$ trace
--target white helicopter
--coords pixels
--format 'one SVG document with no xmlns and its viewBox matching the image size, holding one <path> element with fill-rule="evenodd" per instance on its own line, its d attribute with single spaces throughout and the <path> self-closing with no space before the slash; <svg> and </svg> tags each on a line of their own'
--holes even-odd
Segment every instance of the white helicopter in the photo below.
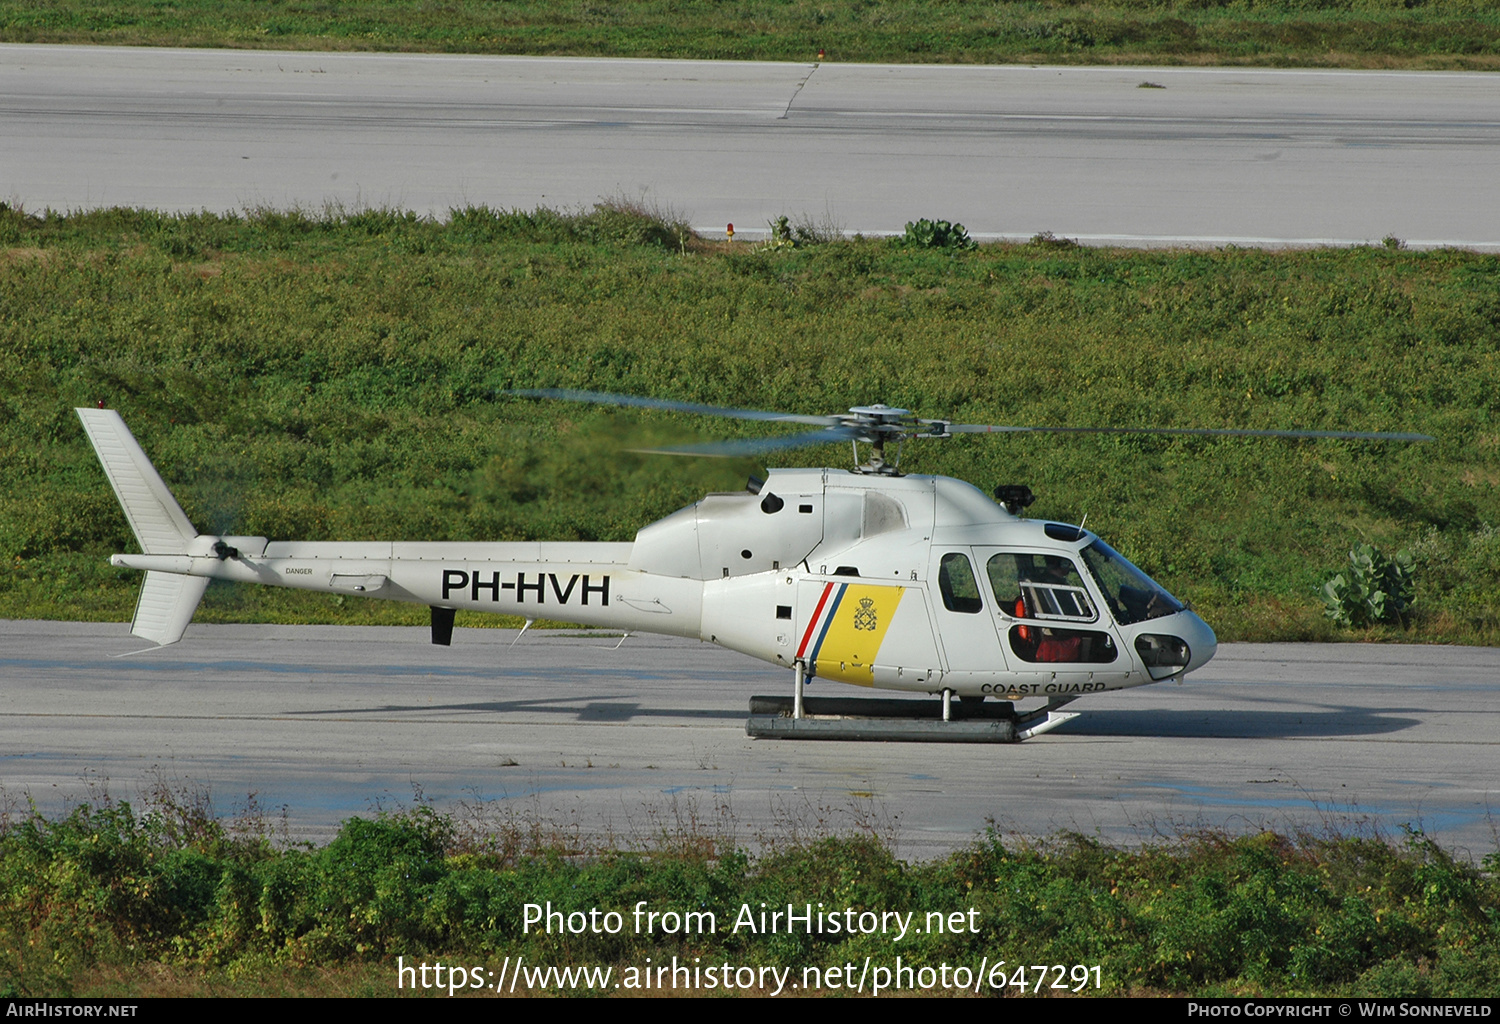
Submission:
<svg viewBox="0 0 1500 1024">
<path fill-rule="evenodd" d="M 211 579 L 401 600 L 430 606 L 432 643 L 448 645 L 458 609 L 569 621 L 631 633 L 655 633 L 702 639 L 795 672 L 790 715 L 752 723 L 751 734 L 800 738 L 974 738 L 949 729 L 955 695 L 969 713 L 991 696 L 986 739 L 1012 741 L 1039 735 L 1076 716 L 1057 709 L 1078 697 L 1178 678 L 1205 665 L 1217 652 L 1214 632 L 1204 621 L 1095 535 L 1079 526 L 1018 518 L 1033 497 L 1023 485 L 996 488 L 996 500 L 957 478 L 900 474 L 898 449 L 904 440 L 980 433 L 1045 431 L 1426 441 L 1425 435 L 1372 432 L 992 426 L 918 418 L 902 409 L 872 404 L 829 416 L 785 414 L 571 390 L 530 390 L 510 394 L 802 424 L 818 429 L 783 437 L 661 449 L 674 454 L 741 455 L 843 440 L 871 446 L 869 460 L 853 469 L 777 469 L 739 493 L 715 494 L 639 530 L 633 543 L 304 542 L 199 534 L 118 414 L 105 408 L 77 410 L 143 552 L 116 555 L 110 563 L 146 572 L 131 632 L 162 646 L 180 641 Z M 942 696 L 942 721 L 919 725 L 931 735 L 813 727 L 803 689 L 812 678 Z M 1010 702 L 1040 697 L 1043 706 L 1018 715 Z"/>
</svg>

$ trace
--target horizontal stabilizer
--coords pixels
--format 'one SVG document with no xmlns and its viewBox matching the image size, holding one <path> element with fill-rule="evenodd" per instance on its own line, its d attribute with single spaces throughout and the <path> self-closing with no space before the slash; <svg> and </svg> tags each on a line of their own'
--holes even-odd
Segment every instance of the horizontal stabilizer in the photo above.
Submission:
<svg viewBox="0 0 1500 1024">
<path fill-rule="evenodd" d="M 132 624 L 132 634 L 160 645 L 172 644 L 180 640 L 206 590 L 209 580 L 205 577 L 192 577 L 160 572 L 147 572 L 140 594 Z"/>
<path fill-rule="evenodd" d="M 189 541 L 197 536 L 197 532 L 117 412 L 105 409 L 78 408 L 77 412 L 143 552 L 147 554 L 172 554 L 185 552 Z"/>
</svg>

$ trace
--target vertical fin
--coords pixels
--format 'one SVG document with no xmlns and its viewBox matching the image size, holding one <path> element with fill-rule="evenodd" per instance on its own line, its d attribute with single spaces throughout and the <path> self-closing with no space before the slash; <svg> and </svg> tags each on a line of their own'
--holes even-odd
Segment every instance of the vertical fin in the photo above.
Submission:
<svg viewBox="0 0 1500 1024">
<path fill-rule="evenodd" d="M 114 410 L 78 408 L 78 414 L 142 550 L 145 554 L 183 554 L 198 534 L 120 416 Z M 132 623 L 132 634 L 162 645 L 178 642 L 192 618 L 209 582 L 207 578 L 152 571 L 146 573 Z"/>
<path fill-rule="evenodd" d="M 115 410 L 79 408 L 77 412 L 141 547 L 145 554 L 173 554 L 186 552 L 189 541 L 198 534 L 122 419 Z"/>
</svg>

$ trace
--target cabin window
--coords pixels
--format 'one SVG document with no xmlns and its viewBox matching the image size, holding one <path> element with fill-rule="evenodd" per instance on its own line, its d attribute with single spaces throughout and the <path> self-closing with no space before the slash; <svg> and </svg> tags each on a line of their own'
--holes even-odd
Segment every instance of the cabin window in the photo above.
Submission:
<svg viewBox="0 0 1500 1024">
<path fill-rule="evenodd" d="M 1001 611 L 1012 617 L 1048 621 L 1093 622 L 1099 617 L 1094 603 L 1075 564 L 1066 556 L 1032 552 L 1003 552 L 992 557 L 985 568 Z"/>
<path fill-rule="evenodd" d="M 950 611 L 973 614 L 980 612 L 983 606 L 976 578 L 969 558 L 963 553 L 948 553 L 941 558 L 938 576 L 939 587 L 945 607 Z"/>
</svg>

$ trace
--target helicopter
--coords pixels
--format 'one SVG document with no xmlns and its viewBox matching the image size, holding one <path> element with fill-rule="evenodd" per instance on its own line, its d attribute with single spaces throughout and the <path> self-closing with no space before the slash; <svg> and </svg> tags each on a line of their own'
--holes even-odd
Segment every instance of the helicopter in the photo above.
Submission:
<svg viewBox="0 0 1500 1024">
<path fill-rule="evenodd" d="M 831 415 L 802 415 L 567 389 L 506 391 L 516 398 L 568 400 L 802 425 L 811 429 L 784 436 L 649 449 L 664 454 L 736 456 L 849 440 L 855 467 L 773 469 L 738 493 L 714 493 L 638 531 L 633 542 L 312 542 L 198 533 L 118 413 L 106 408 L 76 410 L 141 548 L 141 554 L 115 554 L 110 564 L 145 572 L 130 632 L 161 646 L 180 641 L 211 579 L 425 604 L 430 608 L 431 642 L 451 645 L 457 610 L 562 619 L 591 627 L 701 639 L 793 672 L 795 689 L 786 714 L 756 730 L 753 699 L 750 735 L 824 739 L 852 733 L 812 728 L 804 687 L 814 679 L 941 697 L 941 730 L 955 722 L 953 699 L 964 713 L 989 705 L 990 738 L 1011 742 L 1041 735 L 1077 715 L 1058 710 L 1079 697 L 1183 678 L 1215 657 L 1216 634 L 1199 616 L 1084 526 L 1021 517 L 1035 498 L 1024 484 L 997 486 L 993 497 L 961 479 L 900 472 L 902 445 L 965 434 L 1063 432 L 1427 441 L 1428 435 L 1380 432 L 986 425 L 920 418 L 907 410 L 874 403 Z M 915 738 L 865 728 L 852 738 Z M 1020 714 L 1013 703 L 1034 698 L 1043 705 Z"/>
</svg>

